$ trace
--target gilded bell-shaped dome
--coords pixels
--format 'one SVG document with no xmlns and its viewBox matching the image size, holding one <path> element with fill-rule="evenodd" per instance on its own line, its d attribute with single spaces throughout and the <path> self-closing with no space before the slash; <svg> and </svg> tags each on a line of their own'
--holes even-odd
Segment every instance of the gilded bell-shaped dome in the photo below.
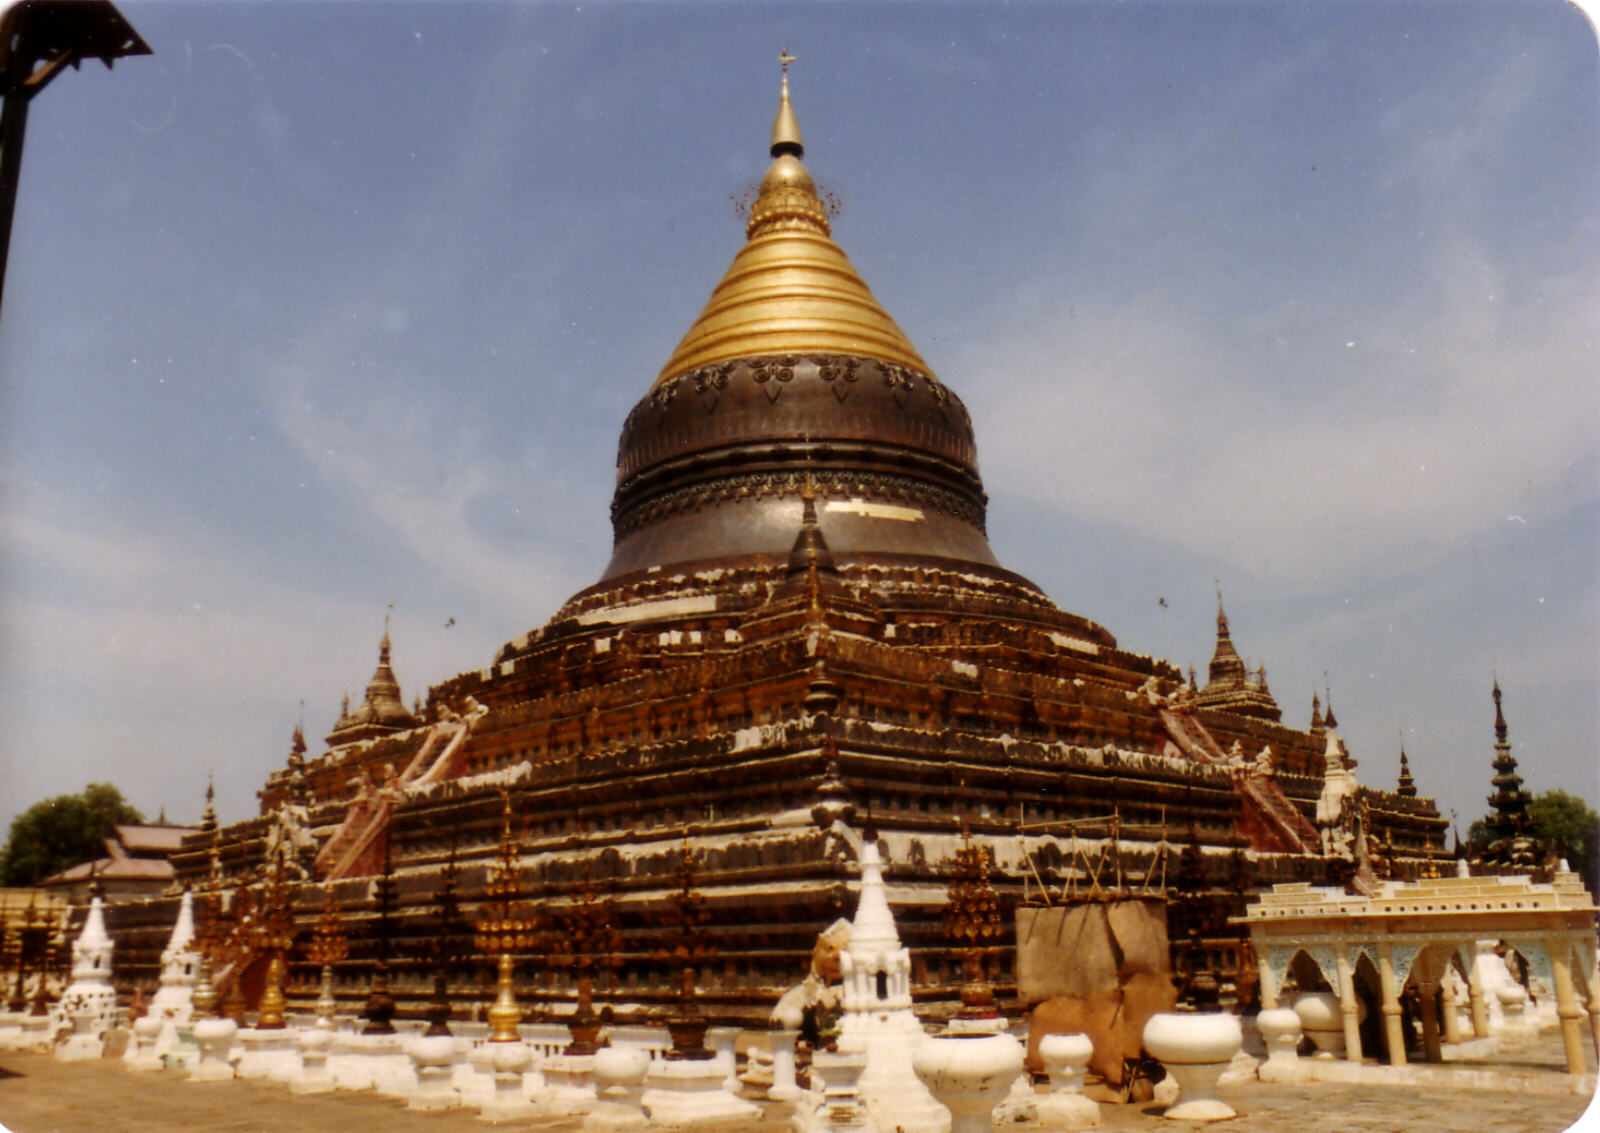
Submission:
<svg viewBox="0 0 1600 1133">
<path fill-rule="evenodd" d="M 827 209 L 801 159 L 804 151 L 785 76 L 771 144 L 772 162 L 749 209 L 745 243 L 699 315 L 659 373 L 658 383 L 702 366 L 744 356 L 826 351 L 871 358 L 928 372 L 926 363 L 894 320 L 884 310 L 831 235 Z"/>
</svg>

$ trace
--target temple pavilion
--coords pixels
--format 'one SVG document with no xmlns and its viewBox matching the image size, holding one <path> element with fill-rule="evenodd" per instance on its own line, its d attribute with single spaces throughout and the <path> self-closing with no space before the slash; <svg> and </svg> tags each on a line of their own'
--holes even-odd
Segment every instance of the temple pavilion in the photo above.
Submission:
<svg viewBox="0 0 1600 1133">
<path fill-rule="evenodd" d="M 817 933 L 854 907 L 859 871 L 848 833 L 875 830 L 919 1000 L 953 1002 L 962 972 L 938 919 L 962 833 L 990 849 L 1001 894 L 1070 883 L 1073 848 L 1114 834 L 1131 867 L 1153 870 L 1167 848 L 1196 847 L 1201 887 L 1343 883 L 1357 864 L 1326 849 L 1316 818 L 1330 759 L 1349 774 L 1331 710 L 1304 729 L 1286 724 L 1261 670 L 1246 672 L 1219 604 L 1216 655 L 1204 688 L 1168 663 L 1125 649 L 1105 626 L 1057 606 L 1039 587 L 999 562 L 985 535 L 986 500 L 969 411 L 872 293 L 833 235 L 831 213 L 812 180 L 785 75 L 764 175 L 731 265 L 622 423 L 612 504 L 613 553 L 598 577 L 539 625 L 511 636 L 481 668 L 436 685 L 408 710 L 384 638 L 372 683 L 314 751 L 297 730 L 287 763 L 263 785 L 259 817 L 190 835 L 175 860 L 180 882 L 207 892 L 254 882 L 267 860 L 287 861 L 302 881 L 296 915 L 305 933 L 331 890 L 352 935 L 339 993 L 354 1002 L 378 954 L 372 878 L 385 868 L 394 875 L 395 913 L 384 921 L 401 1013 L 416 1012 L 430 985 L 418 958 L 439 928 L 426 909 L 446 861 L 458 861 L 465 908 L 480 900 L 508 798 L 528 901 L 553 911 L 598 891 L 617 908 L 622 936 L 595 991 L 598 1001 L 649 1005 L 670 994 L 662 914 L 688 852 L 707 920 L 696 980 L 707 1011 L 728 1022 L 763 1020 L 781 992 L 802 978 Z M 1427 872 L 1445 858 L 1444 823 L 1431 799 L 1359 787 L 1341 804 L 1410 871 Z M 566 972 L 544 973 L 535 947 L 518 959 L 523 1001 L 559 1010 L 573 999 Z M 481 1006 L 491 995 L 487 965 L 473 965 L 468 931 L 457 1002 Z M 1010 950 L 996 946 L 990 975 L 1007 994 Z M 295 1003 L 315 996 L 309 971 L 288 990 Z"/>
</svg>

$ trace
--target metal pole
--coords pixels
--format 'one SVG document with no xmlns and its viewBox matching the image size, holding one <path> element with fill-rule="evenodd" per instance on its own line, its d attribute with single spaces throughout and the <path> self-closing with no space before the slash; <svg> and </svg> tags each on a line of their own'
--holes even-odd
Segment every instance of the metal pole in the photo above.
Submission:
<svg viewBox="0 0 1600 1133">
<path fill-rule="evenodd" d="M 3 109 L 0 113 L 0 310 L 2 310 L 8 252 L 21 167 L 21 160 L 29 103 L 29 93 L 18 83 L 12 82 L 5 91 Z"/>
</svg>

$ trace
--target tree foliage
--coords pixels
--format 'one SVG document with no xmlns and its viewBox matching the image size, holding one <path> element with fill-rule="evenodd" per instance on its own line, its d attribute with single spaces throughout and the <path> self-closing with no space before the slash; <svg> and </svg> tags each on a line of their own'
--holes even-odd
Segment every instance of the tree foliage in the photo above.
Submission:
<svg viewBox="0 0 1600 1133">
<path fill-rule="evenodd" d="M 90 783 L 81 793 L 62 795 L 38 802 L 13 820 L 5 849 L 0 854 L 0 884 L 25 887 L 79 863 L 106 856 L 103 841 L 118 823 L 143 823 L 142 813 L 128 803 L 116 787 L 107 783 Z"/>
<path fill-rule="evenodd" d="M 1597 892 L 1597 879 L 1600 875 L 1600 815 L 1581 798 L 1559 789 L 1551 789 L 1538 794 L 1528 806 L 1531 836 L 1552 843 L 1557 851 L 1582 878 L 1590 892 Z M 1483 852 L 1495 838 L 1489 823 L 1491 815 L 1470 824 L 1467 843 L 1474 853 Z"/>
<path fill-rule="evenodd" d="M 1597 857 L 1600 853 L 1600 815 L 1581 798 L 1558 789 L 1551 789 L 1536 796 L 1528 808 L 1531 824 L 1537 836 L 1547 839 L 1554 843 L 1558 851 L 1582 877 L 1587 888 L 1595 891 L 1597 875 Z"/>
</svg>

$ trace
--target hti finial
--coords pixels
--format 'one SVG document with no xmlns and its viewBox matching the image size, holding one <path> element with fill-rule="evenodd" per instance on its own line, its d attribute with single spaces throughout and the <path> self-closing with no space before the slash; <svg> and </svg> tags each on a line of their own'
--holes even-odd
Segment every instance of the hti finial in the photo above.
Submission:
<svg viewBox="0 0 1600 1133">
<path fill-rule="evenodd" d="M 779 59 L 782 70 L 782 77 L 779 109 L 774 123 L 770 153 L 775 158 L 788 153 L 797 158 L 802 157 L 804 152 L 799 125 L 790 104 L 787 80 L 787 69 L 789 64 L 795 61 L 795 57 L 789 55 L 785 46 L 780 52 Z"/>
</svg>

